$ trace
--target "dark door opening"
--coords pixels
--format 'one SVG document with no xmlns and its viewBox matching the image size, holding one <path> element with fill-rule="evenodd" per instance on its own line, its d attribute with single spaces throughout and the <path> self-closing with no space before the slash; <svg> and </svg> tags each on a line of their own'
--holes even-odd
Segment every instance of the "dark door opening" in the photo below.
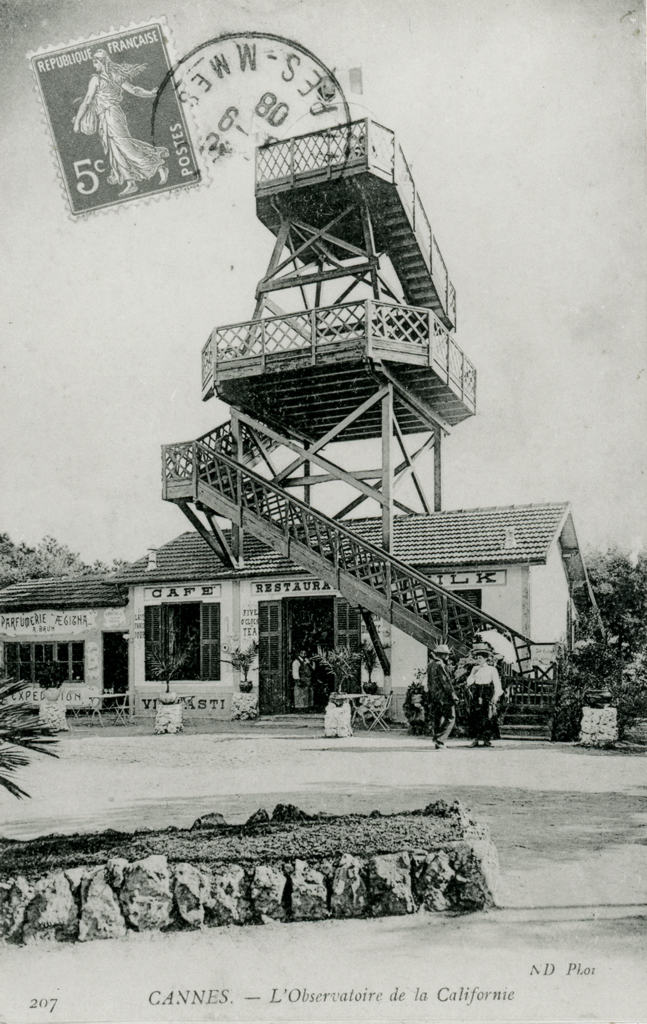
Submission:
<svg viewBox="0 0 647 1024">
<path fill-rule="evenodd" d="M 317 647 L 328 649 L 335 645 L 334 613 L 335 597 L 323 598 L 293 598 L 285 600 L 286 612 L 287 659 L 289 681 L 289 697 L 290 709 L 298 712 L 309 711 L 322 712 L 327 705 L 329 694 L 334 687 L 334 678 L 326 666 L 317 659 Z M 300 675 L 307 685 L 297 686 L 293 680 L 292 663 L 297 656 L 305 657 L 307 666 L 300 671 Z"/>
<path fill-rule="evenodd" d="M 114 632 L 105 632 L 102 634 L 103 640 L 103 685 L 104 691 L 110 691 L 117 694 L 124 694 L 128 692 L 128 641 L 122 633 Z"/>
<path fill-rule="evenodd" d="M 360 645 L 360 613 L 342 598 L 326 597 L 310 597 L 259 602 L 259 711 L 265 715 L 324 711 L 335 682 L 332 673 L 317 657 L 318 646 L 327 649 L 344 646 L 358 652 Z M 296 686 L 293 663 L 298 657 L 302 660 L 299 675 L 302 685 Z M 348 684 L 353 692 L 360 686 L 358 664 L 357 679 Z"/>
</svg>

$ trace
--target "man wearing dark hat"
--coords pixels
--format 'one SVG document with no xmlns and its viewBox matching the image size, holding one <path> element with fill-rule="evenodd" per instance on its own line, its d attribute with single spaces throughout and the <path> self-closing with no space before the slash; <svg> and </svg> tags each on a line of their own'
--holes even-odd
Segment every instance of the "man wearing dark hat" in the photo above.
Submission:
<svg viewBox="0 0 647 1024">
<path fill-rule="evenodd" d="M 428 668 L 428 687 L 430 711 L 430 716 L 436 748 L 444 747 L 445 743 L 452 731 L 456 719 L 455 706 L 457 699 L 453 686 L 452 674 L 449 662 L 451 651 L 447 644 L 437 644 L 431 653 Z"/>
</svg>

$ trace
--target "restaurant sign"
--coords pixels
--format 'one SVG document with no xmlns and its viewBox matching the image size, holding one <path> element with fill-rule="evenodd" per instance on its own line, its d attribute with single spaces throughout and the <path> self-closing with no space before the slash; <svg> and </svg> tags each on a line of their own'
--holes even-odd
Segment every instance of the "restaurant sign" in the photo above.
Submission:
<svg viewBox="0 0 647 1024">
<path fill-rule="evenodd" d="M 62 635 L 79 634 L 96 629 L 96 611 L 85 610 L 71 611 L 44 610 L 19 613 L 0 613 L 0 634 L 4 637 L 27 637 L 58 634 Z"/>
</svg>

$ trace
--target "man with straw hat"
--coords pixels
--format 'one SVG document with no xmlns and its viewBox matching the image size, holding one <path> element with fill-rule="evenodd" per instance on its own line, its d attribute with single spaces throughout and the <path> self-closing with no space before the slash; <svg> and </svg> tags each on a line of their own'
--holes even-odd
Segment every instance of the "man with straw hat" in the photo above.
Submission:
<svg viewBox="0 0 647 1024">
<path fill-rule="evenodd" d="M 434 648 L 430 656 L 428 668 L 428 685 L 430 717 L 436 749 L 443 747 L 454 727 L 456 718 L 455 706 L 457 697 L 453 687 L 452 674 L 449 664 L 450 648 L 445 644 L 438 644 Z"/>
<path fill-rule="evenodd" d="M 476 662 L 466 682 L 470 700 L 470 710 L 469 719 L 470 733 L 473 739 L 472 746 L 477 748 L 481 742 L 487 747 L 491 746 L 491 740 L 498 737 L 498 728 L 496 714 L 497 704 L 503 692 L 498 671 L 490 661 L 495 653 L 487 643 L 476 643 L 470 653 Z"/>
</svg>

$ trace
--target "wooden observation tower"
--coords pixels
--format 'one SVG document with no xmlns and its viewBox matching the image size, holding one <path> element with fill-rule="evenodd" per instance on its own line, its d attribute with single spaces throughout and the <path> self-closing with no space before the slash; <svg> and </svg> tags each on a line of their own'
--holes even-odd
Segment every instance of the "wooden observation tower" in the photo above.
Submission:
<svg viewBox="0 0 647 1024">
<path fill-rule="evenodd" d="M 192 442 L 163 446 L 164 499 L 175 502 L 212 547 L 234 567 L 240 565 L 245 530 L 329 584 L 360 610 L 384 667 L 386 662 L 372 617 L 377 615 L 429 646 L 443 640 L 464 654 L 478 629 L 499 628 L 513 638 L 521 672 L 531 667 L 530 642 L 392 555 L 393 517 L 441 509 L 441 438 L 475 410 L 476 371 L 455 340 L 456 295 L 402 149 L 391 131 L 367 119 L 270 144 L 256 150 L 256 207 L 258 217 L 276 238 L 266 274 L 257 285 L 253 315 L 249 321 L 216 328 L 202 351 L 203 399 L 216 395 L 231 407 L 231 420 Z M 331 444 L 368 441 L 380 451 L 379 464 L 365 469 L 344 467 L 330 455 Z M 378 503 L 381 515 L 381 544 L 370 544 L 353 531 L 352 511 L 368 500 Z M 330 514 L 315 509 L 315 499 L 323 486 L 333 484 L 337 495 L 351 488 L 355 495 Z M 421 454 L 434 450 L 433 494 L 430 500 L 417 469 Z M 401 484 L 411 480 L 418 510 L 404 502 Z M 232 521 L 231 542 L 223 532 L 217 517 Z"/>
</svg>

